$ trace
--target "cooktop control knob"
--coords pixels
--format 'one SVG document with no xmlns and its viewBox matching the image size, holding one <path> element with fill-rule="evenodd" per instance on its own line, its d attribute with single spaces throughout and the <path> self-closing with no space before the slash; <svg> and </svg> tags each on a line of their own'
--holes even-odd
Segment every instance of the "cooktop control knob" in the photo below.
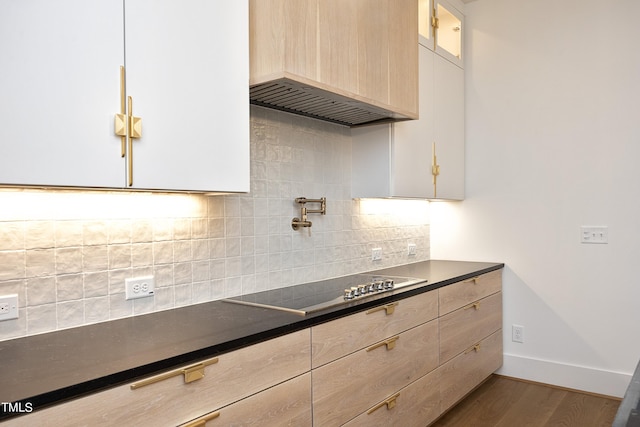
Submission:
<svg viewBox="0 0 640 427">
<path fill-rule="evenodd" d="M 353 292 L 351 289 L 345 289 L 344 292 L 344 298 L 345 300 L 349 300 L 353 298 L 354 297 Z"/>
<path fill-rule="evenodd" d="M 392 289 L 394 287 L 394 283 L 393 279 L 388 279 L 384 280 L 384 288 L 387 289 Z"/>
</svg>

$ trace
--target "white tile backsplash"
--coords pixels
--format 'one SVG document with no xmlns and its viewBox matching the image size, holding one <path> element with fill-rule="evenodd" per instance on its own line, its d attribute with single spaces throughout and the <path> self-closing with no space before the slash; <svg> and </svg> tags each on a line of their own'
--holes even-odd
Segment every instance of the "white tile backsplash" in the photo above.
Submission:
<svg viewBox="0 0 640 427">
<path fill-rule="evenodd" d="M 251 126 L 251 193 L 222 196 L 8 189 L 0 191 L 0 294 L 19 293 L 20 319 L 0 322 L 0 340 L 40 333 L 214 300 L 230 296 L 286 286 L 426 259 L 430 257 L 428 203 L 423 201 L 378 201 L 378 207 L 371 208 L 366 201 L 352 200 L 350 194 L 351 168 L 351 138 L 349 128 L 252 106 Z M 309 198 L 327 197 L 327 215 L 309 214 L 311 229 L 291 230 L 291 218 L 301 216 L 294 198 L 303 196 Z M 153 298 L 125 301 L 124 279 L 149 274 L 155 275 L 156 294 Z M 383 261 L 371 262 L 371 250 L 374 246 L 383 248 Z M 418 256 L 407 257 L 407 243 L 417 243 Z"/>
</svg>

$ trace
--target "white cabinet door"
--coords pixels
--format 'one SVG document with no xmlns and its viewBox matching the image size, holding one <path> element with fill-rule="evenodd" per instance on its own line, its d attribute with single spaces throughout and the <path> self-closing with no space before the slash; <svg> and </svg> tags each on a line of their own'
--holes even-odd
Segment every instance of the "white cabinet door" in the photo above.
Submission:
<svg viewBox="0 0 640 427">
<path fill-rule="evenodd" d="M 21 185 L 105 187 L 121 186 L 124 181 L 124 161 L 120 155 L 120 138 L 114 135 L 114 114 L 120 110 L 119 66 L 123 61 L 123 43 L 122 0 L 0 0 L 0 113 L 0 184 Z"/>
<path fill-rule="evenodd" d="M 464 200 L 464 172 L 465 164 L 464 141 L 465 136 L 464 123 L 464 71 L 460 68 L 442 57 L 434 54 L 434 98 L 435 102 L 434 115 L 434 135 L 433 139 L 436 152 L 436 156 L 439 167 L 439 174 L 436 178 L 437 182 L 436 188 L 437 192 L 430 197 L 435 198 L 453 200 Z"/>
<path fill-rule="evenodd" d="M 249 122 L 248 1 L 172 0 L 125 0 L 126 50 L 126 79 L 127 95 L 133 99 L 133 115 L 142 118 L 142 137 L 133 141 L 133 188 L 144 189 L 249 192 Z"/>
<path fill-rule="evenodd" d="M 421 45 L 419 49 L 420 71 L 420 119 L 385 125 L 371 126 L 352 129 L 352 198 L 378 197 L 418 198 L 460 200 L 464 198 L 464 71 L 460 68 Z M 439 173 L 434 182 L 432 171 L 434 146 Z"/>
</svg>

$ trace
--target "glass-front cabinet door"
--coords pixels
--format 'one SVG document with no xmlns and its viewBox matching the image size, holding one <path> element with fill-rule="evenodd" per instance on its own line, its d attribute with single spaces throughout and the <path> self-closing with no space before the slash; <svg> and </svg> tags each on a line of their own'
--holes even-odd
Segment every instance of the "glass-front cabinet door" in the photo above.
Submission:
<svg viewBox="0 0 640 427">
<path fill-rule="evenodd" d="M 435 0 L 433 11 L 434 42 L 435 52 L 461 67 L 463 66 L 463 32 L 464 18 L 462 13 L 450 3 L 445 0 Z"/>
</svg>

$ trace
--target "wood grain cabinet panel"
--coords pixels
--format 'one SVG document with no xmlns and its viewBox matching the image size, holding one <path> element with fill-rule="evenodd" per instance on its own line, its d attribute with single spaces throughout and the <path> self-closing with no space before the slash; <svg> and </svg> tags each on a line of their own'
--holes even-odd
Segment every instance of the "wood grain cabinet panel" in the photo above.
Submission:
<svg viewBox="0 0 640 427">
<path fill-rule="evenodd" d="M 154 379 L 161 379 L 162 375 L 114 388 L 7 421 L 7 426 L 21 426 L 26 425 L 51 426 L 67 425 L 69 420 L 73 418 L 73 426 L 79 426 L 178 425 L 199 417 L 215 408 L 222 407 L 309 371 L 310 367 L 310 333 L 307 329 L 218 356 L 218 362 L 205 367 L 204 378 L 186 384 L 182 375 L 173 376 L 132 390 L 132 386 Z"/>
<path fill-rule="evenodd" d="M 448 314 L 440 318 L 440 363 L 442 364 L 475 343 L 491 334 L 502 327 L 502 293 L 498 292 L 490 296 L 472 303 Z"/>
<path fill-rule="evenodd" d="M 285 79 L 310 87 L 352 99 L 414 119 L 418 117 L 418 8 L 416 0 L 250 0 L 250 85 L 253 86 L 280 79 Z"/>
<path fill-rule="evenodd" d="M 316 326 L 311 328 L 312 340 L 312 367 L 317 367 L 366 347 L 374 343 L 431 320 L 437 317 L 438 309 L 437 292 L 427 292 L 413 297 L 397 301 L 391 304 L 355 314 Z"/>
<path fill-rule="evenodd" d="M 439 289 L 439 314 L 441 316 L 501 290 L 502 284 L 502 270 L 500 269 L 466 280 L 443 287 Z"/>
<path fill-rule="evenodd" d="M 225 426 L 246 427 L 280 427 L 284 426 L 303 427 L 312 425 L 311 406 L 311 374 L 307 373 L 225 407 L 183 425 L 183 427 L 203 427 L 198 422 L 205 421 L 208 417 L 212 418 L 203 425 L 207 427 Z"/>
<path fill-rule="evenodd" d="M 455 404 L 494 372 L 502 365 L 503 355 L 502 328 L 463 352 L 440 367 L 440 393 L 441 407 L 443 412 Z"/>
<path fill-rule="evenodd" d="M 438 321 L 433 320 L 342 358 L 313 370 L 313 413 L 314 425 L 323 426 L 340 425 L 357 416 L 371 407 L 434 369 L 438 366 Z"/>
<path fill-rule="evenodd" d="M 344 425 L 350 427 L 391 426 L 414 427 L 424 427 L 436 419 L 440 414 L 440 390 L 439 386 L 440 376 L 440 370 L 434 370 L 368 410 Z"/>
</svg>

